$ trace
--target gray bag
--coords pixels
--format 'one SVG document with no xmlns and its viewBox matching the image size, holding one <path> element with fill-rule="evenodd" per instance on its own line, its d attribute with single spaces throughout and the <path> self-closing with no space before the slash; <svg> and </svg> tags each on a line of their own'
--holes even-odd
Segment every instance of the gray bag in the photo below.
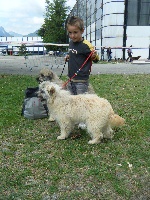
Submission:
<svg viewBox="0 0 150 200">
<path fill-rule="evenodd" d="M 31 119 L 40 119 L 48 117 L 48 109 L 46 103 L 46 102 L 40 101 L 42 100 L 38 97 L 37 93 L 39 89 L 38 87 L 34 88 L 27 88 L 25 91 L 25 98 L 23 104 L 23 106 L 21 114 L 23 116 L 26 118 Z"/>
</svg>

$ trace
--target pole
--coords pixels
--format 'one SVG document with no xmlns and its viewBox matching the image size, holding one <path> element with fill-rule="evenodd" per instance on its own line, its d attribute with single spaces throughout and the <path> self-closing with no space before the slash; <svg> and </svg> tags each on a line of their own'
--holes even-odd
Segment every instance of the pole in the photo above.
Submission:
<svg viewBox="0 0 150 200">
<path fill-rule="evenodd" d="M 124 15 L 124 19 L 123 34 L 123 47 L 126 47 L 127 33 L 127 23 L 128 9 L 128 0 L 125 0 L 124 2 L 125 6 Z M 123 48 L 123 60 L 125 60 L 125 54 L 126 50 L 127 49 Z"/>
<path fill-rule="evenodd" d="M 101 19 L 101 52 L 102 54 L 102 50 L 103 46 L 102 48 L 103 44 L 103 0 L 102 0 L 101 5 L 102 12 Z M 101 58 L 102 58 L 102 57 L 101 56 Z M 104 60 L 104 57 L 103 58 Z"/>
</svg>

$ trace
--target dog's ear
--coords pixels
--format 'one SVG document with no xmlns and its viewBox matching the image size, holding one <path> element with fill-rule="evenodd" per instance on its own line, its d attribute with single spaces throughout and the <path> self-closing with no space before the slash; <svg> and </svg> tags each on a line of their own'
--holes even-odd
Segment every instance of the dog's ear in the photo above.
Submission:
<svg viewBox="0 0 150 200">
<path fill-rule="evenodd" d="M 52 95 L 55 93 L 55 89 L 52 85 L 52 87 L 48 88 L 48 92 L 51 96 Z"/>
<path fill-rule="evenodd" d="M 49 71 L 48 76 L 50 79 L 51 81 L 54 77 L 54 75 L 52 71 Z"/>
<path fill-rule="evenodd" d="M 50 70 L 49 74 L 52 78 L 53 76 L 53 72 L 51 71 Z"/>
</svg>

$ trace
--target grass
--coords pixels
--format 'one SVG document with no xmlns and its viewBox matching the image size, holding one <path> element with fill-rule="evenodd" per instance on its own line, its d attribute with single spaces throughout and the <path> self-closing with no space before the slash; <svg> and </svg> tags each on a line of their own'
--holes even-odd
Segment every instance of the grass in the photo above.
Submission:
<svg viewBox="0 0 150 200">
<path fill-rule="evenodd" d="M 25 89 L 30 86 L 37 86 L 34 76 L 4 75 L 0 75 L 0 94 L 1 98 L 0 105 L 0 134 L 1 156 L 1 172 L 0 199 L 8 200 L 17 199 L 57 200 L 92 200 L 127 200 L 150 199 L 149 186 L 149 156 L 150 128 L 149 124 L 150 120 L 149 98 L 150 90 L 150 75 L 91 75 L 90 81 L 98 95 L 108 99 L 117 113 L 126 119 L 126 126 L 114 129 L 116 133 L 112 141 L 107 140 L 97 145 L 88 145 L 87 143 L 90 138 L 87 134 L 86 131 L 75 129 L 75 134 L 82 133 L 81 137 L 77 139 L 70 138 L 63 141 L 59 141 L 55 139 L 59 134 L 59 128 L 57 124 L 48 122 L 47 118 L 40 120 L 30 120 L 26 119 L 20 115 L 21 112 Z"/>
</svg>

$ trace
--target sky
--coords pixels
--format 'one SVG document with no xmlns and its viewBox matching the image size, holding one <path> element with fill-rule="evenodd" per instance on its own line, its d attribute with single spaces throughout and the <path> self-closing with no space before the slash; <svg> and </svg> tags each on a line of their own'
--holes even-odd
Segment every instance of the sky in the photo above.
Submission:
<svg viewBox="0 0 150 200">
<path fill-rule="evenodd" d="M 7 32 L 14 31 L 12 32 L 18 33 L 24 35 L 35 32 L 35 31 L 41 27 L 44 22 L 45 2 L 45 0 L 0 0 L 0 26 L 2 26 L 5 30 Z M 76 0 L 67 0 L 67 6 L 69 6 L 72 8 L 76 2 Z"/>
</svg>

